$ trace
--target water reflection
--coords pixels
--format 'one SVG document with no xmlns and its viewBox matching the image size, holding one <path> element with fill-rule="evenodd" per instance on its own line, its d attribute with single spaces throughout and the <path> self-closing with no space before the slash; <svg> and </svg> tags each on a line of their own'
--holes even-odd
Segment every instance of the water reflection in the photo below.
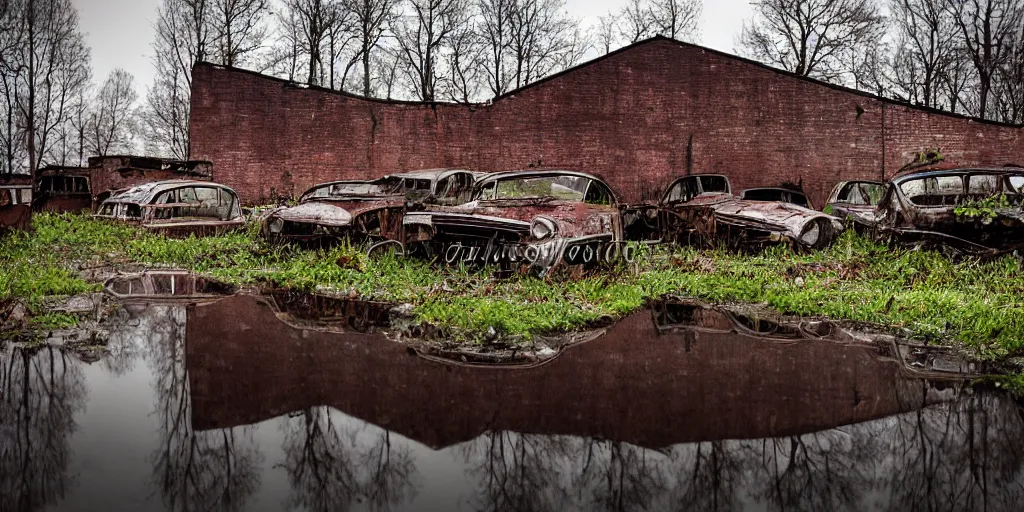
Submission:
<svg viewBox="0 0 1024 512">
<path fill-rule="evenodd" d="M 191 407 L 186 369 L 185 308 L 177 305 L 159 305 L 148 308 L 148 336 L 144 339 L 145 358 L 152 371 L 155 400 L 154 416 L 158 419 L 159 444 L 150 456 L 153 463 L 153 479 L 168 510 L 244 510 L 248 499 L 260 485 L 259 466 L 262 462 L 262 454 L 253 440 L 253 427 L 237 427 L 216 431 L 196 432 L 191 425 Z"/>
<path fill-rule="evenodd" d="M 74 488 L 75 477 L 67 471 L 73 450 L 71 437 L 76 428 L 76 417 L 83 409 L 86 393 L 86 387 L 78 361 L 71 355 L 51 346 L 35 350 L 12 348 L 1 349 L 3 356 L 0 360 L 0 480 L 0 510 L 38 510 L 59 502 Z"/>
<path fill-rule="evenodd" d="M 285 426 L 284 449 L 286 456 L 284 464 L 291 486 L 289 508 L 308 510 L 348 510 L 354 503 L 367 502 L 371 510 L 390 510 L 415 494 L 414 467 L 408 446 L 392 446 L 390 432 L 368 431 L 359 428 L 356 423 L 327 408 L 319 407 L 303 410 Z"/>
<path fill-rule="evenodd" d="M 771 331 L 771 340 L 737 336 L 729 326 L 738 321 L 706 310 L 669 306 L 624 320 L 603 337 L 571 349 L 545 365 L 527 370 L 478 368 L 428 362 L 344 319 L 345 305 L 330 332 L 293 327 L 278 320 L 273 305 L 249 296 L 203 305 L 127 306 L 109 344 L 112 356 L 90 366 L 52 347 L 34 351 L 6 348 L 0 361 L 0 431 L 2 438 L 0 510 L 82 509 L 211 510 L 602 510 L 1014 510 L 1024 497 L 1024 420 L 1017 405 L 1004 395 L 963 391 L 954 383 L 907 378 L 900 365 L 869 347 L 806 338 L 805 333 L 780 330 L 784 323 L 753 322 L 751 330 Z M 98 399 L 123 402 L 124 415 L 107 419 Z M 111 476 L 120 464 L 143 476 L 136 482 Z M 96 448 L 82 424 L 107 433 Z"/>
</svg>

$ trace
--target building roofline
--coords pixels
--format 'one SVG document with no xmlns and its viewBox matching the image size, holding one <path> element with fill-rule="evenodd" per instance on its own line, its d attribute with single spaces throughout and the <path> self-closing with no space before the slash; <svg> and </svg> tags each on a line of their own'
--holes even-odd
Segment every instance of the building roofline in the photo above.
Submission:
<svg viewBox="0 0 1024 512">
<path fill-rule="evenodd" d="M 1024 128 L 1024 124 L 1015 124 L 996 121 L 914 104 L 906 101 L 895 99 L 801 75 L 741 56 L 658 35 L 651 38 L 636 42 L 590 60 L 576 65 L 500 95 L 489 101 L 472 103 L 459 103 L 434 100 L 430 102 L 373 98 L 345 91 L 336 90 L 320 86 L 313 86 L 248 70 L 206 62 L 198 62 L 192 68 L 207 67 L 238 72 L 281 83 L 286 87 L 312 90 L 379 104 L 428 107 L 453 106 L 472 108 L 484 108 L 489 107 L 503 100 L 540 86 L 640 47 L 655 43 L 669 43 L 685 48 L 694 49 L 726 59 L 754 66 L 778 75 L 891 105 L 932 114 L 997 126 L 1013 128 Z"/>
</svg>

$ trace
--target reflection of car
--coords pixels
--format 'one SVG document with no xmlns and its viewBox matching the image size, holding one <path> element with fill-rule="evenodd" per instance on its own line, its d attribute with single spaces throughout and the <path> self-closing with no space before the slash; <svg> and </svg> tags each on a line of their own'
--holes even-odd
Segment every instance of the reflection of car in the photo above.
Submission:
<svg viewBox="0 0 1024 512">
<path fill-rule="evenodd" d="M 31 219 L 32 185 L 16 185 L 0 184 L 0 237 L 13 230 L 22 230 L 30 228 Z"/>
<path fill-rule="evenodd" d="M 408 204 L 457 204 L 468 201 L 477 173 L 458 169 L 437 169 L 395 174 L 371 181 L 340 181 L 317 185 L 303 194 L 297 206 L 277 208 L 260 213 L 262 230 L 265 236 L 275 240 L 284 240 L 308 243 L 338 240 L 345 237 L 362 240 L 401 240 L 401 220 Z"/>
<path fill-rule="evenodd" d="M 869 212 L 850 212 L 856 215 L 856 221 L 862 223 L 879 235 L 907 242 L 939 242 L 945 245 L 969 251 L 1011 250 L 1024 247 L 1024 210 L 1021 205 L 1024 191 L 1024 169 L 1018 168 L 985 169 L 981 168 L 914 172 L 896 177 L 888 183 L 877 207 Z"/>
<path fill-rule="evenodd" d="M 728 178 L 722 175 L 701 174 L 681 177 L 669 186 L 659 205 L 659 223 L 662 240 L 684 244 L 709 245 L 724 242 L 731 247 L 755 248 L 770 243 L 789 241 L 798 246 L 815 249 L 824 247 L 831 243 L 844 229 L 842 222 L 832 216 L 789 203 L 745 200 L 733 196 Z"/>
<path fill-rule="evenodd" d="M 868 180 L 842 181 L 834 187 L 827 201 L 824 212 L 842 219 L 851 221 L 854 227 L 858 229 L 866 227 L 862 221 L 865 217 L 870 215 L 878 204 L 885 190 L 885 184 L 878 181 Z"/>
<path fill-rule="evenodd" d="M 740 198 L 746 200 L 766 202 L 780 202 L 793 204 L 807 208 L 813 209 L 808 197 L 802 192 L 785 188 L 767 187 L 746 189 L 741 193 Z"/>
<path fill-rule="evenodd" d="M 114 193 L 100 205 L 94 217 L 102 219 L 114 219 L 140 225 L 149 230 L 170 235 L 200 235 L 217 234 L 243 226 L 245 222 L 236 193 L 226 186 L 208 182 L 181 180 L 169 180 L 144 184 Z"/>
<path fill-rule="evenodd" d="M 478 181 L 473 191 L 471 202 L 455 207 L 434 207 L 422 212 L 408 212 L 405 217 L 405 240 L 408 251 L 437 257 L 447 263 L 527 265 L 542 275 L 561 263 L 573 265 L 595 264 L 606 260 L 620 248 L 616 243 L 622 240 L 621 220 L 616 197 L 606 183 L 593 175 L 571 171 L 516 171 L 492 174 Z"/>
</svg>

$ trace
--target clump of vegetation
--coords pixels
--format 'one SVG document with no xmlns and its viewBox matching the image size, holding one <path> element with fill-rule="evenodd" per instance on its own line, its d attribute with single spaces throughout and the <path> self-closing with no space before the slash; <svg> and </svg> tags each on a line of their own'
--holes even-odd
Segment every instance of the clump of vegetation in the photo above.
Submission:
<svg viewBox="0 0 1024 512">
<path fill-rule="evenodd" d="M 965 201 L 953 210 L 958 220 L 979 220 L 984 224 L 989 224 L 998 217 L 998 210 L 1011 207 L 1006 195 L 1000 194 L 975 200 Z"/>
<path fill-rule="evenodd" d="M 1012 256 L 985 262 L 969 259 L 953 263 L 937 252 L 889 248 L 849 232 L 828 250 L 802 255 L 781 246 L 753 255 L 685 248 L 659 248 L 645 252 L 633 263 L 582 276 L 569 272 L 541 278 L 523 275 L 497 280 L 490 272 L 440 267 L 391 255 L 369 258 L 362 247 L 344 244 L 328 250 L 305 250 L 267 245 L 255 230 L 199 239 L 171 240 L 129 227 L 73 215 L 37 215 L 33 232 L 14 235 L 0 242 L 0 300 L 13 297 L 31 301 L 46 295 L 67 295 L 97 290 L 97 285 L 78 278 L 77 269 L 100 265 L 146 265 L 184 268 L 234 285 L 285 287 L 309 291 L 325 291 L 369 299 L 413 304 L 420 320 L 445 327 L 454 337 L 475 338 L 491 329 L 503 336 L 528 338 L 533 335 L 581 328 L 639 310 L 650 300 L 671 293 L 716 302 L 760 303 L 784 313 L 873 323 L 931 342 L 959 343 L 987 358 L 1024 352 L 1024 276 L 1020 261 Z"/>
</svg>

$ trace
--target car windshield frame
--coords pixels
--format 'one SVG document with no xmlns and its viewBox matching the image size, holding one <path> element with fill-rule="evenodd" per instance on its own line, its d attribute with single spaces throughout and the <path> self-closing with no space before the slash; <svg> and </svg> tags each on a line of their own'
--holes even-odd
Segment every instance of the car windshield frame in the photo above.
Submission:
<svg viewBox="0 0 1024 512">
<path fill-rule="evenodd" d="M 370 181 L 350 181 L 327 183 L 315 186 L 306 191 L 300 198 L 300 203 L 312 200 L 338 200 L 358 198 L 376 198 L 397 195 L 401 195 L 402 181 L 395 179 L 386 179 Z M 327 193 L 319 193 L 324 190 Z"/>
<path fill-rule="evenodd" d="M 595 181 L 590 177 L 572 174 L 553 174 L 549 175 L 511 175 L 482 182 L 474 189 L 473 201 L 562 201 L 584 203 L 588 195 L 588 191 Z M 541 192 L 546 184 L 548 191 L 554 191 L 555 187 L 559 187 L 556 194 Z M 556 180 L 571 181 L 575 182 L 570 184 L 557 183 Z M 517 189 L 520 193 L 515 196 Z"/>
<path fill-rule="evenodd" d="M 983 170 L 968 172 L 933 174 L 918 176 L 908 176 L 895 184 L 903 198 L 911 205 L 918 208 L 947 208 L 959 205 L 967 201 L 1002 195 L 1010 195 L 1020 198 L 1024 193 L 1024 173 L 987 172 Z M 972 188 L 979 178 L 994 177 L 995 187 L 988 190 L 978 190 Z M 1016 177 L 1018 185 L 1014 183 Z"/>
</svg>

